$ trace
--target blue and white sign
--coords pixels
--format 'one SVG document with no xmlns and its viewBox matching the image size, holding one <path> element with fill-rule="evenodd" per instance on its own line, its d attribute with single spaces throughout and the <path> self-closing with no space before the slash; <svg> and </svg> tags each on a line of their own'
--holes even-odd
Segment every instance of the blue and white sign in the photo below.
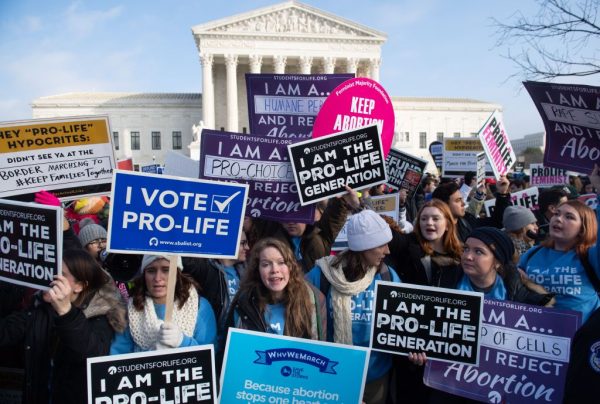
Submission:
<svg viewBox="0 0 600 404">
<path fill-rule="evenodd" d="M 151 164 L 153 165 L 142 166 L 141 168 L 141 172 L 146 173 L 158 173 L 159 164 Z"/>
<path fill-rule="evenodd" d="M 369 352 L 367 348 L 261 333 L 231 328 L 228 335 L 221 381 L 222 388 L 219 403 L 241 402 L 262 403 L 361 403 L 368 362 Z"/>
<path fill-rule="evenodd" d="M 156 253 L 215 258 L 233 258 L 237 256 L 242 225 L 248 191 L 248 185 L 140 173 L 117 170 L 113 176 L 110 221 L 107 247 L 110 252 L 139 253 L 137 254 Z"/>
</svg>

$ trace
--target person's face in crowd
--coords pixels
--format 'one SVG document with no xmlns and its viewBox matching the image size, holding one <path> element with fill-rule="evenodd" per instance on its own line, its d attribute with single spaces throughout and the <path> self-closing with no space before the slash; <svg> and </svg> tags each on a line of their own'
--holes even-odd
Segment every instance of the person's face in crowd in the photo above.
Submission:
<svg viewBox="0 0 600 404">
<path fill-rule="evenodd" d="M 442 238 L 447 229 L 448 224 L 442 212 L 437 207 L 427 207 L 422 210 L 419 222 L 421 233 L 425 239 L 432 242 Z"/>
<path fill-rule="evenodd" d="M 435 184 L 432 180 L 432 182 L 426 184 L 424 188 L 423 189 L 424 193 L 428 193 L 426 194 L 432 193 L 435 189 Z"/>
<path fill-rule="evenodd" d="M 102 238 L 94 240 L 86 245 L 85 248 L 90 254 L 93 258 L 98 258 L 99 256 L 100 251 L 101 251 L 106 248 L 106 244 L 107 240 L 105 238 Z"/>
<path fill-rule="evenodd" d="M 595 191 L 593 185 L 590 183 L 588 184 L 586 184 L 584 188 L 584 192 L 587 194 L 596 192 Z"/>
<path fill-rule="evenodd" d="M 278 301 L 282 299 L 284 291 L 289 281 L 290 275 L 290 270 L 286 263 L 284 258 L 278 249 L 270 246 L 262 250 L 259 255 L 259 271 L 261 280 L 267 289 L 269 290 L 274 301 Z"/>
<path fill-rule="evenodd" d="M 169 269 L 169 261 L 163 258 L 159 258 L 146 267 L 144 271 L 144 275 L 146 287 L 150 296 L 154 301 L 155 303 L 162 304 L 166 303 Z"/>
<path fill-rule="evenodd" d="M 247 254 L 249 249 L 249 245 L 245 232 L 242 232 L 240 240 L 240 247 L 238 252 L 237 259 L 240 262 L 245 262 L 247 257 Z"/>
<path fill-rule="evenodd" d="M 63 260 L 62 265 L 62 274 L 67 280 L 71 288 L 71 295 L 69 299 L 72 303 L 76 300 L 78 295 L 84 288 L 84 284 L 76 279 L 74 277 L 68 267 Z M 43 300 L 48 303 L 50 303 L 50 299 L 47 291 L 45 291 L 42 296 Z"/>
<path fill-rule="evenodd" d="M 492 251 L 490 249 L 485 243 L 478 239 L 470 237 L 466 240 L 461 258 L 461 265 L 465 274 L 472 279 L 480 280 L 495 279 L 495 273 L 496 261 Z M 478 284 L 482 282 L 474 282 Z"/>
<path fill-rule="evenodd" d="M 534 233 L 537 234 L 539 229 L 537 222 L 533 222 L 525 226 L 524 229 L 524 230 L 526 234 L 529 230 L 530 231 Z"/>
<path fill-rule="evenodd" d="M 363 251 L 362 254 L 363 263 L 367 266 L 370 267 L 374 266 L 378 267 L 384 259 L 386 255 L 390 254 L 390 251 L 387 244 Z"/>
<path fill-rule="evenodd" d="M 574 242 L 582 227 L 582 223 L 581 218 L 578 213 L 573 207 L 563 204 L 557 208 L 554 214 L 550 220 L 550 230 L 549 228 L 550 237 L 558 244 L 565 245 Z"/>
<path fill-rule="evenodd" d="M 303 235 L 306 228 L 306 224 L 304 223 L 300 223 L 286 222 L 282 224 L 289 236 L 294 237 L 300 237 Z"/>
<path fill-rule="evenodd" d="M 465 203 L 463 199 L 462 194 L 458 190 L 450 196 L 448 203 L 452 214 L 455 218 L 464 217 L 465 213 Z"/>
<path fill-rule="evenodd" d="M 513 192 L 521 191 L 523 189 L 522 186 L 518 185 L 518 184 L 513 182 L 513 183 L 510 184 L 510 192 L 515 193 Z"/>
</svg>

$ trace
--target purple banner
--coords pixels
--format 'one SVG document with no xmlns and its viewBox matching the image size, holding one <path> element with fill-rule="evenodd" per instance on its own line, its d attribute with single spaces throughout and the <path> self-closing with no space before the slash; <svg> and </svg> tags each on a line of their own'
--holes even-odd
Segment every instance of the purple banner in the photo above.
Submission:
<svg viewBox="0 0 600 404">
<path fill-rule="evenodd" d="M 311 139 L 315 118 L 328 95 L 340 84 L 349 79 L 354 78 L 354 74 L 332 74 L 312 75 L 290 74 L 246 74 L 246 79 L 250 133 L 276 138 L 302 140 Z"/>
<path fill-rule="evenodd" d="M 258 136 L 204 129 L 200 138 L 200 169 L 199 178 L 204 179 L 245 183 L 250 185 L 246 212 L 247 216 L 258 217 L 271 220 L 305 223 L 314 223 L 314 205 L 302 207 L 298 198 L 298 191 L 295 183 L 291 164 L 288 156 L 287 145 L 292 143 L 292 139 L 274 139 Z"/>
<path fill-rule="evenodd" d="M 579 312 L 552 309 L 505 301 L 485 300 L 483 324 L 481 332 L 481 343 L 480 362 L 478 367 L 457 363 L 445 363 L 437 361 L 428 361 L 425 370 L 424 381 L 428 386 L 454 394 L 476 400 L 494 403 L 528 403 L 533 402 L 562 403 L 566 373 L 569 361 L 571 340 L 581 322 L 581 316 Z"/>
<path fill-rule="evenodd" d="M 588 173 L 592 171 L 594 164 L 600 162 L 600 112 L 598 108 L 598 100 L 600 96 L 600 87 L 580 85 L 557 84 L 533 82 L 523 82 L 525 87 L 532 98 L 543 120 L 546 134 L 544 161 L 544 166 L 564 169 L 582 173 Z"/>
</svg>

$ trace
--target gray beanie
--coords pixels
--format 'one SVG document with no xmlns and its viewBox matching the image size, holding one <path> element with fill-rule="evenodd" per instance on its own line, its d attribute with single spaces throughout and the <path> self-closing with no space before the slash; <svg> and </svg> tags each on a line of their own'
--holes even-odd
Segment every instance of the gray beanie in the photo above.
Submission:
<svg viewBox="0 0 600 404">
<path fill-rule="evenodd" d="M 390 228 L 386 221 L 380 217 L 377 213 L 371 210 L 364 210 L 351 216 L 347 225 L 347 230 L 348 246 L 350 250 L 359 252 L 382 246 L 388 243 L 392 240 L 392 233 Z"/>
<path fill-rule="evenodd" d="M 81 243 L 83 247 L 87 246 L 91 242 L 98 239 L 107 239 L 107 232 L 105 228 L 95 223 L 84 223 L 82 219 L 83 226 L 80 229 L 78 236 Z"/>
<path fill-rule="evenodd" d="M 505 209 L 503 216 L 503 225 L 506 230 L 513 232 L 523 228 L 529 224 L 537 222 L 537 220 L 535 216 L 531 210 L 523 206 L 510 206 Z"/>
</svg>

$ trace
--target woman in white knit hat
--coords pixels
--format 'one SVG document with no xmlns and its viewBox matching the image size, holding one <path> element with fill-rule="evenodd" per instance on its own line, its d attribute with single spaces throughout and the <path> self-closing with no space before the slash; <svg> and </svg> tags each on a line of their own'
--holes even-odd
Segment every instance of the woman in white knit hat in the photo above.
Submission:
<svg viewBox="0 0 600 404">
<path fill-rule="evenodd" d="M 110 354 L 117 354 L 152 350 L 164 348 L 173 348 L 215 343 L 216 337 L 216 322 L 214 313 L 208 301 L 198 295 L 196 285 L 192 278 L 182 273 L 181 257 L 178 261 L 175 292 L 175 302 L 173 312 L 172 321 L 164 322 L 169 272 L 169 261 L 167 257 L 156 255 L 143 255 L 140 275 L 135 279 L 128 305 L 128 315 L 129 325 L 124 332 L 116 335 L 111 346 Z"/>
<path fill-rule="evenodd" d="M 329 256 L 317 260 L 316 265 L 307 275 L 308 279 L 317 287 L 326 294 L 328 313 L 328 340 L 339 343 L 369 347 L 371 322 L 373 314 L 375 281 L 382 280 L 401 282 L 395 271 L 382 261 L 389 252 L 387 243 L 392 240 L 392 233 L 388 224 L 376 213 L 370 210 L 364 210 L 350 217 L 347 227 L 348 249 L 335 256 Z M 385 403 L 389 387 L 389 374 L 392 364 L 391 355 L 379 352 L 371 352 L 363 401 L 370 403 Z M 327 287 L 322 283 L 328 283 Z"/>
</svg>

